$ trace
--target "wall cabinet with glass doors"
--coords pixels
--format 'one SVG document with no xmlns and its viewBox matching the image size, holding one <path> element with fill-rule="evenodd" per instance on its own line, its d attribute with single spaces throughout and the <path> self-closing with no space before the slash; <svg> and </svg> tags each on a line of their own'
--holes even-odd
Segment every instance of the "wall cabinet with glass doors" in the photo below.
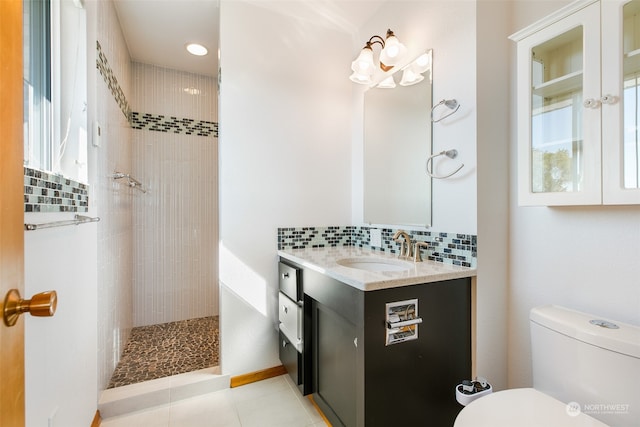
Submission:
<svg viewBox="0 0 640 427">
<path fill-rule="evenodd" d="M 517 44 L 518 203 L 522 206 L 548 205 L 640 204 L 640 0 L 578 0 L 546 18 L 510 36 Z"/>
</svg>

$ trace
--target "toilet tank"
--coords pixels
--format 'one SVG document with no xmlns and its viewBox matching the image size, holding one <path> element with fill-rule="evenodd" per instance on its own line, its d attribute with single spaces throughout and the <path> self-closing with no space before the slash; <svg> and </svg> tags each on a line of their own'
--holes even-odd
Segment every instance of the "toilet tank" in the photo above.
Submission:
<svg viewBox="0 0 640 427">
<path fill-rule="evenodd" d="M 637 425 L 640 418 L 640 393 L 638 389 L 640 385 L 640 327 L 613 321 L 607 321 L 596 316 L 556 306 L 550 305 L 532 309 L 530 315 L 533 379 L 534 388 L 566 403 L 579 404 L 580 411 L 600 420 L 612 426 L 628 426 Z"/>
</svg>

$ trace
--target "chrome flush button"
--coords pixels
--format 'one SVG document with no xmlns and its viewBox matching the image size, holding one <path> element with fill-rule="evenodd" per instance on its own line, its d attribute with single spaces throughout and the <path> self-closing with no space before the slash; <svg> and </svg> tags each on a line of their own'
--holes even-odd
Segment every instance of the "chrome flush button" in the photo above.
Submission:
<svg viewBox="0 0 640 427">
<path fill-rule="evenodd" d="M 619 326 L 611 322 L 604 320 L 599 319 L 595 319 L 588 322 L 591 323 L 591 324 L 605 328 L 612 329 L 619 329 Z"/>
</svg>

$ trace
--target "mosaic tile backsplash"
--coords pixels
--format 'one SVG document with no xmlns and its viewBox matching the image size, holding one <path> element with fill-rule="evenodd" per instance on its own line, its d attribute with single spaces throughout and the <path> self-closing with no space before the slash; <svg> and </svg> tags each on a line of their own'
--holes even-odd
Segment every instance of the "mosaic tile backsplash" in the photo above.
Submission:
<svg viewBox="0 0 640 427">
<path fill-rule="evenodd" d="M 24 170 L 24 206 L 25 212 L 88 212 L 88 185 L 84 184 L 56 175 L 25 167 Z"/>
<path fill-rule="evenodd" d="M 278 250 L 297 249 L 312 247 L 324 247 L 351 246 L 394 254 L 399 253 L 400 247 L 392 238 L 397 229 L 382 228 L 382 247 L 374 247 L 370 245 L 370 233 L 371 227 L 349 226 L 331 226 L 327 227 L 300 227 L 278 228 Z M 421 241 L 426 242 L 430 245 L 423 251 L 424 259 L 456 265 L 475 268 L 477 264 L 477 236 L 464 234 L 423 231 L 404 229 L 409 235 L 413 241 Z"/>
</svg>

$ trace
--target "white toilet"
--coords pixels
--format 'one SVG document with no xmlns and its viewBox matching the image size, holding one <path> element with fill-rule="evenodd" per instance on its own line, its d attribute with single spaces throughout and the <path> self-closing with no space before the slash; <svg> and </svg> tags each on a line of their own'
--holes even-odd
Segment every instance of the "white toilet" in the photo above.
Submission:
<svg viewBox="0 0 640 427">
<path fill-rule="evenodd" d="M 477 399 L 464 408 L 456 419 L 454 427 L 520 427 L 533 426 L 556 427 L 589 426 L 640 427 L 640 327 L 621 323 L 615 324 L 584 313 L 552 305 L 535 308 L 531 311 L 530 320 L 534 388 L 512 389 L 491 394 Z"/>
</svg>

